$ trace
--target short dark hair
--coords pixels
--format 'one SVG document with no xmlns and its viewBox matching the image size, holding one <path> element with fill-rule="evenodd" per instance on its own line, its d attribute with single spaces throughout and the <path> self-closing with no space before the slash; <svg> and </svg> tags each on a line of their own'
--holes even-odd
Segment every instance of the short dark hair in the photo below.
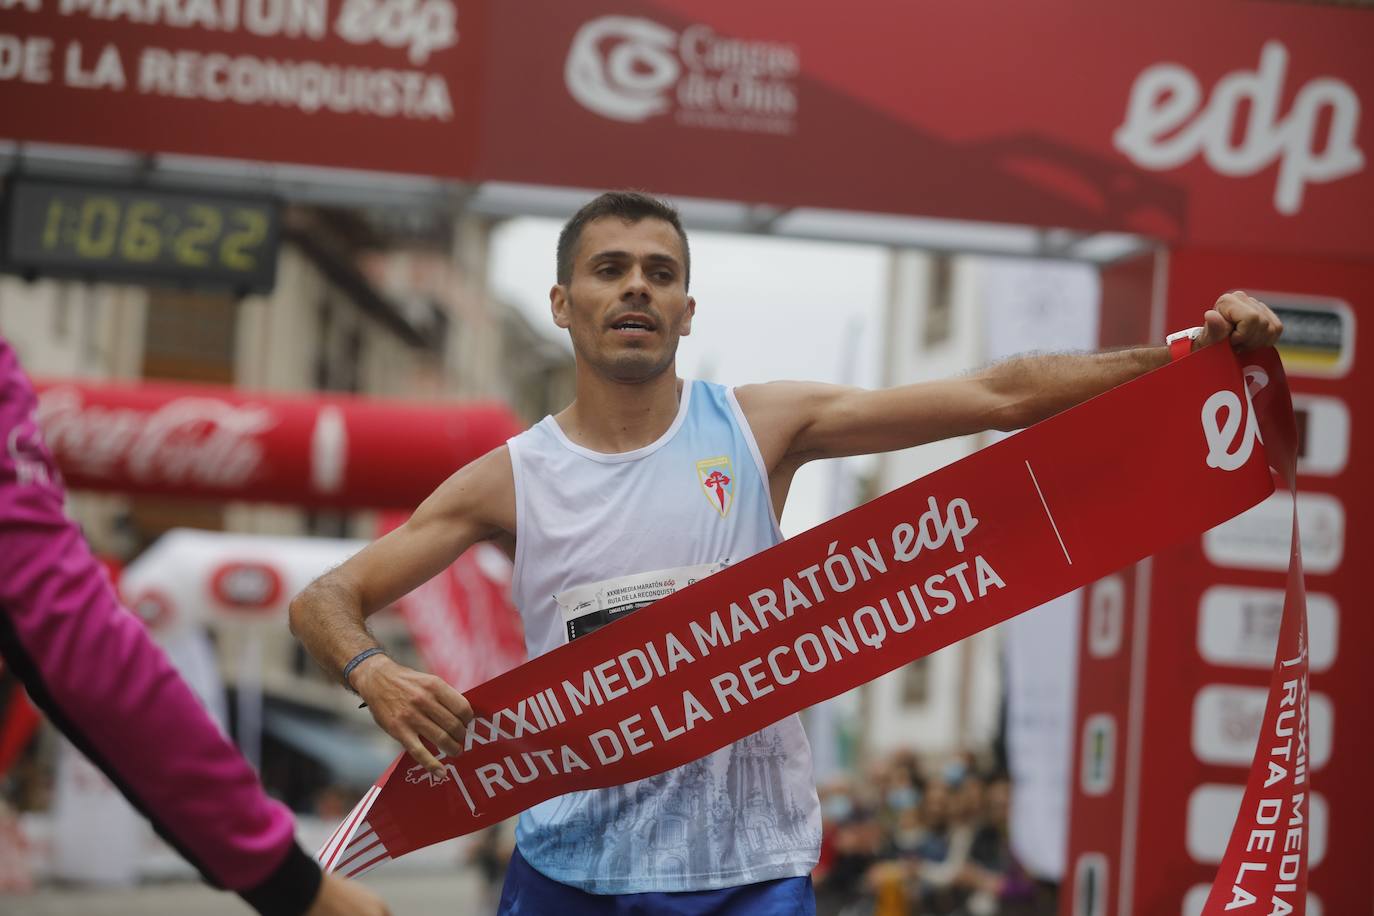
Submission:
<svg viewBox="0 0 1374 916">
<path fill-rule="evenodd" d="M 690 252 L 687 236 L 682 226 L 677 209 L 666 201 L 638 191 L 623 190 L 603 193 L 583 206 L 569 219 L 560 232 L 557 247 L 557 282 L 565 286 L 572 281 L 573 263 L 584 227 L 592 221 L 605 217 L 616 217 L 629 223 L 636 223 L 647 218 L 658 219 L 668 223 L 675 229 L 681 241 L 683 254 L 684 286 L 690 286 Z"/>
</svg>

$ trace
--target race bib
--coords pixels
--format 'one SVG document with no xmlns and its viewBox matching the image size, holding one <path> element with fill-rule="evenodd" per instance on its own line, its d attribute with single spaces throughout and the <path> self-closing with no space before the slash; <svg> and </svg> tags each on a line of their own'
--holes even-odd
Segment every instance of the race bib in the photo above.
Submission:
<svg viewBox="0 0 1374 916">
<path fill-rule="evenodd" d="M 554 596 L 560 610 L 568 642 L 574 641 L 612 622 L 713 574 L 730 565 L 728 557 L 717 562 L 657 570 L 574 587 Z"/>
</svg>

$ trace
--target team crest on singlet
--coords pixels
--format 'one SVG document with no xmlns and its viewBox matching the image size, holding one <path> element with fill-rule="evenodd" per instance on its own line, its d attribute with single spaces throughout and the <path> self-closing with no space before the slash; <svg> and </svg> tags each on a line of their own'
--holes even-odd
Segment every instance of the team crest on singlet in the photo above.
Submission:
<svg viewBox="0 0 1374 916">
<path fill-rule="evenodd" d="M 727 515 L 733 502 L 734 480 L 734 473 L 729 456 L 719 456 L 696 461 L 697 475 L 704 494 L 711 506 L 717 510 L 723 518 Z"/>
</svg>

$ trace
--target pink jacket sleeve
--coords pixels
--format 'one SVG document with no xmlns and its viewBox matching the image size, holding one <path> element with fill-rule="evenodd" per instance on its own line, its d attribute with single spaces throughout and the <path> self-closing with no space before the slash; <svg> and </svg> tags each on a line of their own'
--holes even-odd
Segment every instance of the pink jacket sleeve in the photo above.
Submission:
<svg viewBox="0 0 1374 916">
<path fill-rule="evenodd" d="M 225 738 L 135 616 L 122 607 L 76 525 L 65 515 L 61 478 L 34 422 L 35 396 L 9 345 L 0 337 L 0 653 L 48 717 L 91 760 L 211 884 L 237 892 L 262 914 L 298 914 L 307 910 L 320 888 L 320 870 L 295 842 L 290 812 L 265 795 L 251 768 Z"/>
</svg>

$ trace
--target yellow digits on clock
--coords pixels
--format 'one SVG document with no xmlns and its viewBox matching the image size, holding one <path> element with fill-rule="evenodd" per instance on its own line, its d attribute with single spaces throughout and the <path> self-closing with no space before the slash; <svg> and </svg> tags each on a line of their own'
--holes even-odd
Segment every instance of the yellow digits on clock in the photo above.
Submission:
<svg viewBox="0 0 1374 916">
<path fill-rule="evenodd" d="M 178 260 L 191 266 L 205 266 L 209 261 L 209 254 L 199 247 L 213 242 L 220 232 L 222 224 L 221 212 L 213 207 L 202 205 L 192 205 L 188 208 L 193 225 L 181 233 L 174 244 L 174 249 Z"/>
<path fill-rule="evenodd" d="M 159 254 L 161 247 L 161 235 L 156 220 L 161 216 L 161 207 L 155 202 L 144 200 L 132 203 L 127 210 L 121 242 L 121 255 L 128 260 L 138 262 L 146 262 L 154 260 Z"/>
<path fill-rule="evenodd" d="M 260 211 L 241 208 L 233 211 L 233 220 L 241 222 L 244 228 L 228 234 L 221 248 L 220 257 L 225 266 L 235 270 L 245 271 L 254 269 L 256 265 L 256 258 L 244 252 L 244 248 L 250 248 L 258 244 L 265 238 L 268 227 L 267 216 Z"/>
</svg>

